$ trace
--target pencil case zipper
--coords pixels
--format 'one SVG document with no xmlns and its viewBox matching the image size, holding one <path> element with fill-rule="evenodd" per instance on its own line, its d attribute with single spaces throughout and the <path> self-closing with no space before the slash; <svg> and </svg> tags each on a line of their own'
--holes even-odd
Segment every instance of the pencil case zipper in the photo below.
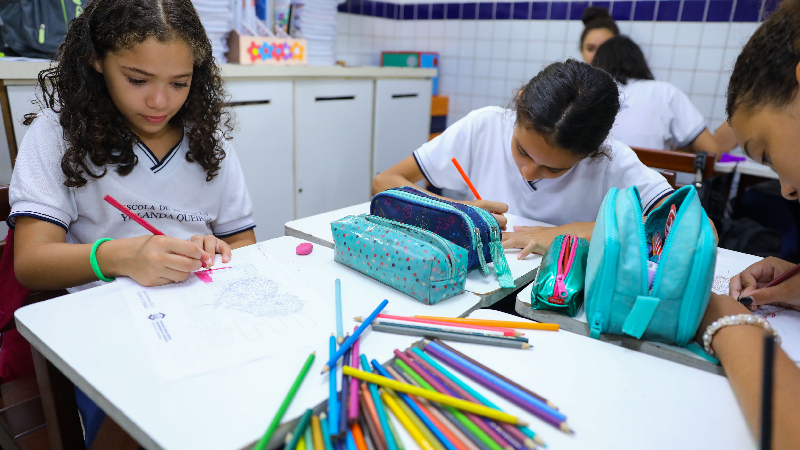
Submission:
<svg viewBox="0 0 800 450">
<path fill-rule="evenodd" d="M 387 228 L 402 228 L 414 231 L 424 235 L 429 236 L 439 244 L 438 248 L 446 255 L 446 262 L 449 269 L 448 278 L 454 278 L 455 274 L 454 253 L 445 240 L 436 234 L 418 227 L 384 218 L 379 216 L 370 215 L 366 215 L 365 220 L 374 224 L 382 225 Z M 421 242 L 425 242 L 417 238 L 412 236 L 408 237 Z"/>
<path fill-rule="evenodd" d="M 554 285 L 554 296 L 557 304 L 562 303 L 567 296 L 567 289 L 565 284 L 565 280 L 572 266 L 577 249 L 578 241 L 578 236 L 566 235 L 562 241 L 556 279 Z"/>
<path fill-rule="evenodd" d="M 502 237 L 496 220 L 491 213 L 483 209 L 469 205 L 464 205 L 478 213 L 489 228 L 490 232 L 490 240 L 489 244 L 493 262 L 495 268 L 495 272 L 502 287 L 515 287 L 515 283 L 505 256 L 502 244 Z"/>
</svg>

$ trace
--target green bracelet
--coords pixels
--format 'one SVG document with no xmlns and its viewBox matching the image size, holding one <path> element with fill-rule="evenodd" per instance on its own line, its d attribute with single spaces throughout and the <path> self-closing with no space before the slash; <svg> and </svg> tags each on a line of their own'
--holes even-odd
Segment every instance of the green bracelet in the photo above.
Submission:
<svg viewBox="0 0 800 450">
<path fill-rule="evenodd" d="M 115 278 L 111 278 L 104 276 L 100 269 L 97 261 L 96 252 L 100 244 L 105 243 L 103 242 L 114 240 L 110 238 L 101 238 L 96 241 L 93 245 L 90 255 L 90 263 L 93 270 L 96 276 L 101 280 L 107 282 L 111 282 L 115 281 Z"/>
</svg>

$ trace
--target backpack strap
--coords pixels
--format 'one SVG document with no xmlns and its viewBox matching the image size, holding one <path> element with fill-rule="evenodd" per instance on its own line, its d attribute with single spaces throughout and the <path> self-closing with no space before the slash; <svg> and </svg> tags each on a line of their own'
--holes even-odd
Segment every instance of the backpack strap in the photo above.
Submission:
<svg viewBox="0 0 800 450">
<path fill-rule="evenodd" d="M 660 301 L 657 297 L 639 295 L 636 300 L 630 312 L 623 325 L 622 330 L 624 333 L 639 339 L 647 328 Z"/>
</svg>

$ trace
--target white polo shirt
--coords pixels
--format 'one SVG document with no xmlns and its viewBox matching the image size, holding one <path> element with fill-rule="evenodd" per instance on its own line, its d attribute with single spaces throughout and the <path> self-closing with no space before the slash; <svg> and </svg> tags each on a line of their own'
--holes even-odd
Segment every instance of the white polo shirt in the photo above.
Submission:
<svg viewBox="0 0 800 450">
<path fill-rule="evenodd" d="M 443 134 L 420 147 L 414 154 L 421 171 L 431 184 L 439 188 L 463 190 L 466 185 L 451 160 L 455 156 L 483 199 L 508 203 L 509 213 L 555 225 L 562 225 L 575 222 L 595 221 L 602 201 L 611 187 L 624 188 L 635 185 L 639 188 L 645 212 L 649 211 L 659 200 L 673 191 L 662 175 L 643 165 L 631 149 L 618 141 L 607 141 L 610 157 L 586 158 L 558 178 L 540 180 L 530 183 L 525 180 L 513 160 L 511 143 L 515 121 L 515 112 L 499 107 L 486 107 L 472 112 L 445 130 Z"/>
<path fill-rule="evenodd" d="M 67 147 L 57 113 L 45 109 L 33 123 L 23 139 L 16 161 L 9 192 L 11 211 L 8 223 L 13 228 L 16 216 L 29 216 L 55 224 L 67 230 L 67 243 L 91 243 L 101 238 L 127 238 L 150 234 L 147 230 L 127 217 L 103 199 L 106 194 L 111 196 L 167 235 L 188 240 L 191 236 L 212 234 L 222 237 L 233 235 L 254 227 L 251 202 L 236 153 L 228 141 L 222 141 L 226 156 L 222 161 L 217 175 L 211 182 L 206 182 L 206 174 L 201 165 L 185 160 L 189 148 L 187 135 L 159 162 L 143 143 L 132 147 L 139 161 L 128 176 L 120 176 L 113 166 L 108 166 L 106 175 L 98 179 L 86 176 L 87 184 L 79 189 L 64 186 L 65 177 L 60 164 Z M 93 167 L 94 174 L 102 172 Z"/>
<path fill-rule="evenodd" d="M 685 147 L 695 140 L 706 127 L 705 119 L 682 91 L 668 82 L 649 80 L 629 80 L 626 85 L 619 85 L 621 93 L 621 108 L 611 132 L 611 137 L 633 147 L 668 150 L 681 147 Z"/>
</svg>

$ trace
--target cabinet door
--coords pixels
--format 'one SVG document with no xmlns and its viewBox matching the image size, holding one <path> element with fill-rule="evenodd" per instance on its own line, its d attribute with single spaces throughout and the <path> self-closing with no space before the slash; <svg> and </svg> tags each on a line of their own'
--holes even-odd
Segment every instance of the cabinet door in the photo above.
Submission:
<svg viewBox="0 0 800 450">
<path fill-rule="evenodd" d="M 370 200 L 371 171 L 372 97 L 374 80 L 311 80 L 295 82 L 295 100 L 296 178 L 297 217 L 301 218 L 364 202 Z"/>
<path fill-rule="evenodd" d="M 431 98 L 431 79 L 416 80 L 378 79 L 375 85 L 375 115 L 373 149 L 373 165 L 371 174 L 373 178 L 376 174 L 389 168 L 409 156 L 424 143 L 428 141 L 430 128 Z"/>
<path fill-rule="evenodd" d="M 260 241 L 283 236 L 285 223 L 294 219 L 293 126 L 293 106 L 292 97 L 293 85 L 290 81 L 232 80 L 226 83 L 226 88 L 231 95 L 231 104 L 236 123 L 232 143 L 240 160 L 244 176 L 253 204 L 256 239 Z"/>
<path fill-rule="evenodd" d="M 35 112 L 39 112 L 39 106 L 33 102 L 36 100 L 35 91 L 38 88 L 34 85 L 21 85 L 17 86 L 7 86 L 7 92 L 11 113 L 11 117 L 13 124 L 13 128 L 15 135 L 15 139 L 18 149 L 28 128 L 22 124 L 24 117 L 27 113 Z"/>
</svg>

